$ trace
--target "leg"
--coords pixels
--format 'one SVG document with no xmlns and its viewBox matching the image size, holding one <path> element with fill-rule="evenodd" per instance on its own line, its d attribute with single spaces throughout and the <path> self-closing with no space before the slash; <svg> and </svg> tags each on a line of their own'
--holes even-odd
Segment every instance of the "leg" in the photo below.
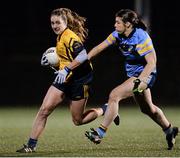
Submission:
<svg viewBox="0 0 180 158">
<path fill-rule="evenodd" d="M 120 118 L 119 114 L 118 114 L 113 121 L 114 121 L 114 123 L 117 127 L 120 123 Z M 101 115 L 104 115 L 107 109 L 108 105 L 108 103 L 106 103 L 101 106 L 101 107 L 103 111 L 103 114 Z"/>
<path fill-rule="evenodd" d="M 84 99 L 83 99 L 76 101 L 72 101 L 70 105 L 70 110 L 72 115 L 72 119 L 75 125 L 80 125 L 88 123 L 94 120 L 98 117 L 102 115 L 103 113 L 103 112 L 102 108 L 93 108 L 86 111 L 84 111 L 88 99 L 86 98 Z"/>
<path fill-rule="evenodd" d="M 38 139 L 38 138 L 44 129 L 46 124 L 46 122 L 48 117 L 60 102 L 62 102 L 64 93 L 53 86 L 51 86 L 48 91 L 39 110 L 33 124 L 32 129 L 30 136 L 30 137 L 34 139 Z"/>
<path fill-rule="evenodd" d="M 98 108 L 92 108 L 85 111 L 85 107 L 86 105 L 87 99 L 81 99 L 83 100 L 76 101 L 72 101 L 70 105 L 70 109 L 72 116 L 73 123 L 78 126 L 79 125 L 85 124 L 90 122 L 94 120 L 98 117 L 104 115 L 105 110 L 106 112 L 107 104 L 104 104 L 102 107 Z M 114 120 L 114 123 L 117 125 L 119 125 L 120 119 L 118 114 Z"/>
<path fill-rule="evenodd" d="M 145 91 L 141 94 L 136 94 L 135 97 L 134 96 L 136 102 L 137 102 L 140 107 L 141 111 L 146 114 L 153 120 L 162 128 L 166 135 L 166 139 L 168 144 L 168 150 L 170 150 L 172 149 L 175 142 L 175 138 L 177 135 L 179 131 L 180 130 L 176 127 L 171 127 L 171 125 L 167 119 L 162 111 L 162 110 L 152 103 L 152 99 L 150 89 L 146 89 L 148 90 L 143 90 Z"/>
<path fill-rule="evenodd" d="M 63 97 L 64 93 L 56 88 L 52 86 L 51 86 L 48 91 L 39 110 L 33 124 L 30 136 L 30 138 L 27 145 L 23 145 L 25 146 L 21 149 L 17 150 L 17 152 L 31 152 L 35 151 L 36 143 L 37 145 L 37 140 L 44 129 L 46 124 L 47 119 L 48 117 L 51 113 L 56 107 L 63 99 Z"/>
<path fill-rule="evenodd" d="M 111 91 L 110 95 L 109 96 L 108 104 L 109 106 L 107 108 L 107 112 L 106 110 L 105 114 L 102 124 L 104 126 L 107 128 L 108 128 L 117 115 L 118 113 L 119 103 L 120 101 L 129 97 L 133 96 L 132 90 L 133 86 L 134 86 L 133 81 L 135 78 L 130 78 L 123 83 Z"/>
<path fill-rule="evenodd" d="M 97 144 L 98 144 L 102 141 L 101 140 L 105 135 L 107 129 L 110 125 L 117 115 L 118 113 L 119 101 L 121 101 L 123 99 L 127 98 L 131 96 L 133 96 L 132 90 L 134 85 L 133 80 L 136 78 L 132 77 L 125 81 L 125 82 L 114 89 L 112 91 L 110 94 L 108 102 L 109 107 L 108 105 L 103 121 L 99 128 L 95 129 L 97 130 L 91 129 L 93 131 L 86 131 L 85 135 L 93 142 Z"/>
<path fill-rule="evenodd" d="M 145 114 L 146 114 L 152 119 L 160 126 L 161 126 L 163 130 L 164 129 L 168 128 L 170 123 L 169 122 L 162 111 L 162 110 L 152 103 L 152 101 L 151 92 L 149 88 L 145 90 L 144 91 L 143 93 L 139 95 L 135 95 L 135 97 L 134 97 L 136 102 L 140 107 L 141 111 Z"/>
</svg>

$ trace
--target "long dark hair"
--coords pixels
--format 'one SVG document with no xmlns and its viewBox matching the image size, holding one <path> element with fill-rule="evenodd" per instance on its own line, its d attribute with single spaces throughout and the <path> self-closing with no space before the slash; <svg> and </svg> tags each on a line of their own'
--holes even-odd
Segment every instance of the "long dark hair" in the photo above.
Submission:
<svg viewBox="0 0 180 158">
<path fill-rule="evenodd" d="M 126 22 L 130 22 L 133 26 L 134 27 L 138 28 L 142 28 L 143 30 L 147 30 L 147 26 L 137 13 L 135 11 L 128 9 L 123 9 L 119 11 L 118 11 L 115 16 L 117 17 L 121 17 L 123 22 L 126 23 Z"/>
</svg>

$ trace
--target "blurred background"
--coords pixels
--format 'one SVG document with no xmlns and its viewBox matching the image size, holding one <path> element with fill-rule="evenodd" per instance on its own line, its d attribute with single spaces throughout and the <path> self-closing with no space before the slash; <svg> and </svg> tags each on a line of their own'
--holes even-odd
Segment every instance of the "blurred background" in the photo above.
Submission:
<svg viewBox="0 0 180 158">
<path fill-rule="evenodd" d="M 50 23 L 50 14 L 53 9 L 60 7 L 67 7 L 83 16 L 87 18 L 87 26 L 89 30 L 89 37 L 86 42 L 85 45 L 88 51 L 107 37 L 114 29 L 114 16 L 117 11 L 124 8 L 134 9 L 140 14 L 149 25 L 149 32 L 154 44 L 157 54 L 158 61 L 157 65 L 158 75 L 156 82 L 152 90 L 154 102 L 164 105 L 178 105 L 180 102 L 180 91 L 179 87 L 180 77 L 180 52 L 179 35 L 180 37 L 179 8 L 178 1 L 162 1 L 164 2 L 145 0 L 128 0 L 124 1 L 120 0 L 103 1 L 87 0 L 27 0 L 22 2 L 16 1 L 3 1 L 4 4 L 1 4 L 0 15 L 0 36 L 1 42 L 0 46 L 1 62 L 0 71 L 1 77 L 0 88 L 1 92 L 0 99 L 0 106 L 14 106 L 21 105 L 25 106 L 41 104 L 43 98 L 52 82 L 55 77 L 52 70 L 41 67 L 40 62 L 42 53 L 48 48 L 56 45 L 56 37 L 51 28 Z M 123 61 L 119 52 L 114 48 L 109 48 L 103 53 L 93 60 L 94 71 L 93 94 L 88 103 L 97 104 L 106 102 L 110 91 L 119 84 L 124 81 L 125 77 Z"/>
</svg>

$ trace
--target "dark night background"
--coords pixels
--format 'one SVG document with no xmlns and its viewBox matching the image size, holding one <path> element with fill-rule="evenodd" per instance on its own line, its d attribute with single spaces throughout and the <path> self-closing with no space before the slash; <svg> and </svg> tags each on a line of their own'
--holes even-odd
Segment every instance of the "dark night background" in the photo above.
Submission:
<svg viewBox="0 0 180 158">
<path fill-rule="evenodd" d="M 0 106 L 27 105 L 35 104 L 36 105 L 40 104 L 48 88 L 51 84 L 54 78 L 53 71 L 40 66 L 40 61 L 42 53 L 49 47 L 54 46 L 56 42 L 56 37 L 52 31 L 50 25 L 50 21 L 49 17 L 52 10 L 59 7 L 67 7 L 87 18 L 87 26 L 89 30 L 89 37 L 86 42 L 85 45 L 88 51 L 107 37 L 114 30 L 114 16 L 117 11 L 123 8 L 127 8 L 134 9 L 134 0 L 128 0 L 124 1 L 120 0 L 103 1 L 85 0 L 42 0 L 36 1 L 32 0 L 20 1 L 4 1 L 3 6 L 1 3 L 0 18 L 1 58 L 0 74 L 1 74 L 0 90 L 1 88 Z M 180 91 L 179 87 L 180 77 L 180 48 L 179 39 L 180 33 L 179 8 L 178 1 L 162 1 L 163 4 L 155 0 L 151 2 L 150 10 L 151 12 L 151 30 L 150 34 L 152 38 L 157 53 L 158 61 L 157 65 L 158 71 L 158 75 L 157 80 L 152 90 L 154 102 L 168 105 L 176 104 L 177 106 L 180 101 Z M 113 88 L 122 82 L 125 78 L 121 56 L 115 48 L 108 48 L 106 51 L 93 60 L 94 71 L 95 73 L 93 87 L 94 93 L 88 102 L 95 103 L 102 103 L 106 101 L 109 93 Z"/>
</svg>

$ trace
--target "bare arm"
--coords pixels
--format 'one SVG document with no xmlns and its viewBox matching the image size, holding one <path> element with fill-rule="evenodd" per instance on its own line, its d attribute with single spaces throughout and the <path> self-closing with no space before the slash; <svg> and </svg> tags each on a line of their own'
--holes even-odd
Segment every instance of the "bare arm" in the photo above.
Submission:
<svg viewBox="0 0 180 158">
<path fill-rule="evenodd" d="M 79 66 L 80 65 L 85 61 L 88 59 L 87 53 L 85 49 L 83 49 L 76 57 L 67 67 L 72 70 Z"/>
<path fill-rule="evenodd" d="M 156 66 L 156 62 L 157 60 L 155 52 L 152 52 L 148 54 L 145 56 L 145 59 L 147 63 L 144 69 L 138 78 L 141 80 L 146 82 L 148 78 L 148 77 L 155 68 Z"/>
<path fill-rule="evenodd" d="M 103 42 L 96 46 L 92 49 L 90 51 L 88 54 L 88 58 L 89 60 L 97 55 L 109 46 L 104 40 Z"/>
<path fill-rule="evenodd" d="M 88 61 L 89 60 L 97 55 L 109 46 L 108 45 L 104 40 L 103 42 L 96 46 L 92 49 L 90 51 L 87 56 Z M 82 62 L 77 61 L 79 60 L 74 59 L 68 66 L 68 68 L 72 70 L 80 65 Z M 85 61 L 84 59 L 83 62 Z"/>
<path fill-rule="evenodd" d="M 76 60 L 73 60 L 67 67 L 71 70 L 75 69 L 77 67 L 82 64 Z"/>
</svg>

